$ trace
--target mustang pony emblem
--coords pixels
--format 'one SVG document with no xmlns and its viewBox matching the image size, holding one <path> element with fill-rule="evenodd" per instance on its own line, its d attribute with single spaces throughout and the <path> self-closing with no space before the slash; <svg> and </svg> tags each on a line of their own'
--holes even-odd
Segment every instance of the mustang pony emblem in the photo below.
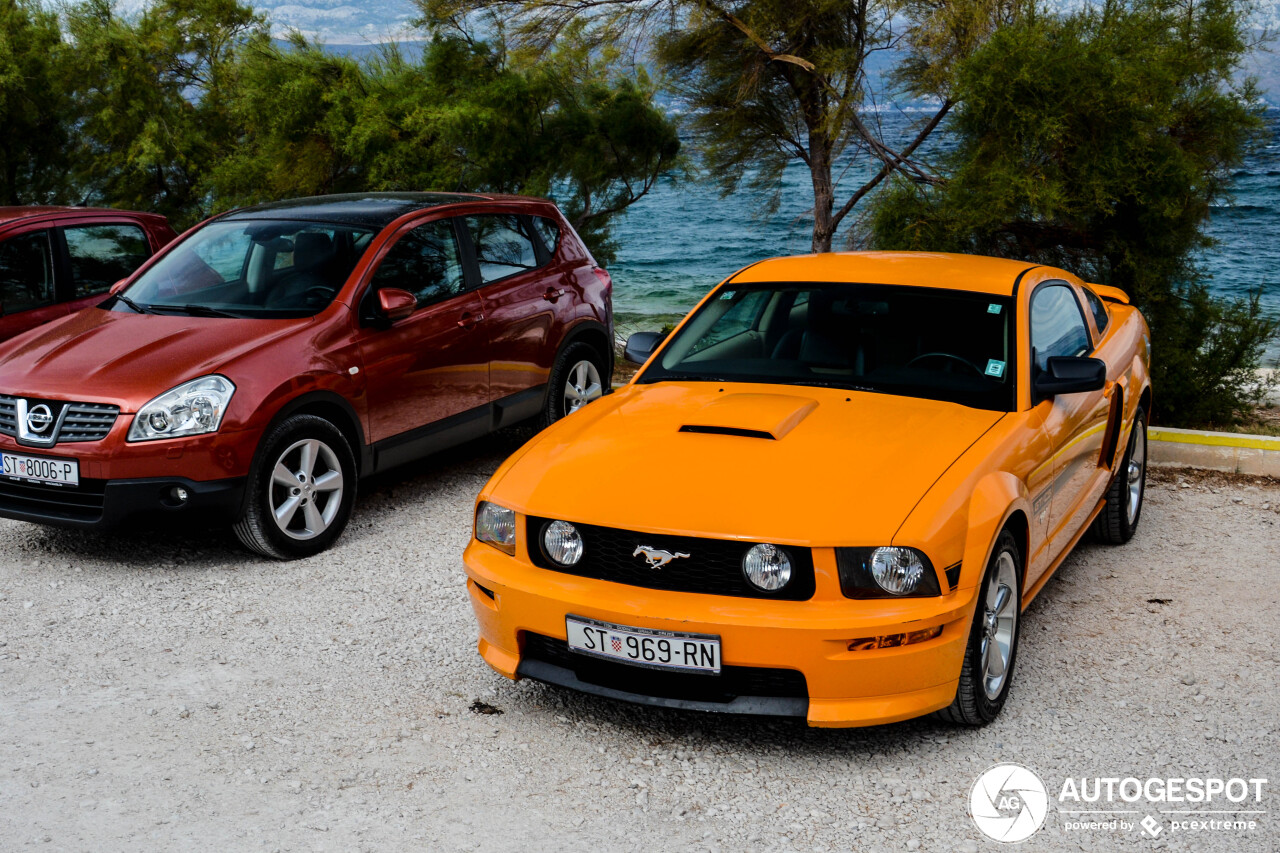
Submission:
<svg viewBox="0 0 1280 853">
<path fill-rule="evenodd" d="M 671 552 L 646 546 L 638 546 L 632 556 L 645 556 L 649 568 L 662 568 L 673 560 L 680 558 L 690 558 L 690 554 L 682 552 Z"/>
</svg>

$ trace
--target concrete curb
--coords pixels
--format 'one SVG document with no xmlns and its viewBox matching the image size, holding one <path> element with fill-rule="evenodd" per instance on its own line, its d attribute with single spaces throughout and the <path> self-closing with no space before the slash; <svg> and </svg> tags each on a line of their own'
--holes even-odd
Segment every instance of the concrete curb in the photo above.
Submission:
<svg viewBox="0 0 1280 853">
<path fill-rule="evenodd" d="M 1280 437 L 1200 431 L 1160 427 L 1149 427 L 1149 463 L 1156 466 L 1189 467 L 1256 475 L 1280 477 Z"/>
</svg>

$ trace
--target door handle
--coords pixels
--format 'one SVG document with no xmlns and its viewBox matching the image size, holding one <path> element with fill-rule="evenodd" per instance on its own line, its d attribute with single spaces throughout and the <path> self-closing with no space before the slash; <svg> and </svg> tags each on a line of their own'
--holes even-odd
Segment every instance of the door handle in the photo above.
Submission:
<svg viewBox="0 0 1280 853">
<path fill-rule="evenodd" d="M 483 314 L 472 314 L 466 311 L 458 322 L 459 326 L 465 329 L 469 329 L 474 327 L 484 319 Z"/>
<path fill-rule="evenodd" d="M 553 303 L 556 302 L 559 297 L 564 296 L 566 292 L 563 288 L 557 289 L 549 286 L 543 293 L 543 298 Z"/>
</svg>

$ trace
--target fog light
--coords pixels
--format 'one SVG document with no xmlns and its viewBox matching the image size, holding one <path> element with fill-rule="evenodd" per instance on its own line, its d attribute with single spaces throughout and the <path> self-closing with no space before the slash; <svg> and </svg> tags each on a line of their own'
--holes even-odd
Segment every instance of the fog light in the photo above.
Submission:
<svg viewBox="0 0 1280 853">
<path fill-rule="evenodd" d="M 583 554 L 584 546 L 581 536 L 574 526 L 567 522 L 558 520 L 548 524 L 543 533 L 544 551 L 549 559 L 562 566 L 571 566 L 579 562 Z"/>
<path fill-rule="evenodd" d="M 925 641 L 935 638 L 941 634 L 943 626 L 936 626 L 931 628 L 910 632 L 875 637 L 861 638 L 850 641 L 847 647 L 849 651 L 861 651 L 882 648 L 889 648 L 908 645 Z"/>
<path fill-rule="evenodd" d="M 791 577 L 791 562 L 786 552 L 777 546 L 770 544 L 757 544 L 748 550 L 743 560 L 743 572 L 751 584 L 764 591 L 771 592 L 779 590 L 788 583 Z"/>
<path fill-rule="evenodd" d="M 189 497 L 189 493 L 187 489 L 181 486 L 174 486 L 171 490 L 171 496 L 175 502 L 180 504 L 186 502 Z"/>
</svg>

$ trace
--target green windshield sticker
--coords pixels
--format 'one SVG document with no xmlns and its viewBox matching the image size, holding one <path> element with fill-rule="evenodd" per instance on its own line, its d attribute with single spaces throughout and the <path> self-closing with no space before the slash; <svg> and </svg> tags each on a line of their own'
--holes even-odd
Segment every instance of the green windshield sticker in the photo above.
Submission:
<svg viewBox="0 0 1280 853">
<path fill-rule="evenodd" d="M 990 303 L 987 310 L 989 314 L 997 314 L 1001 313 L 1002 307 L 999 303 Z"/>
<path fill-rule="evenodd" d="M 985 372 L 985 375 L 997 378 L 1001 378 L 1004 374 L 1006 362 L 992 359 L 988 361 Z"/>
<path fill-rule="evenodd" d="M 719 298 L 722 300 L 727 300 L 731 299 L 736 295 L 736 291 L 732 290 L 725 290 Z"/>
</svg>

